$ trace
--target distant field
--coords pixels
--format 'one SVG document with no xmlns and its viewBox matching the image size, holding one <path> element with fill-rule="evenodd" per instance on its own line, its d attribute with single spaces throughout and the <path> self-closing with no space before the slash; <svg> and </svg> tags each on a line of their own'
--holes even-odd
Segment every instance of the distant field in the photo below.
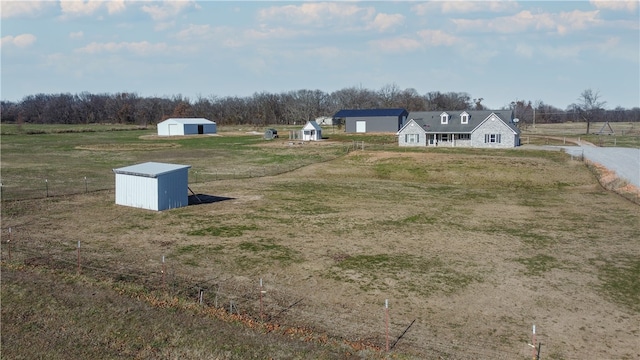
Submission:
<svg viewBox="0 0 640 360">
<path fill-rule="evenodd" d="M 8 182 L 3 194 L 22 194 L 17 188 L 39 194 L 38 199 L 15 201 L 2 196 L 2 330 L 3 358 L 37 358 L 52 352 L 54 358 L 99 356 L 104 348 L 108 357 L 215 358 L 385 358 L 385 299 L 389 299 L 390 334 L 394 355 L 399 358 L 434 359 L 531 359 L 531 325 L 536 324 L 545 359 L 637 359 L 640 316 L 640 213 L 637 205 L 601 188 L 589 168 L 561 152 L 521 149 L 499 150 L 463 149 L 400 149 L 393 145 L 393 135 L 358 137 L 337 133 L 321 144 L 292 144 L 285 138 L 270 142 L 248 132 L 262 129 L 224 129 L 219 136 L 158 140 L 151 129 L 145 130 L 11 135 L 2 137 L 2 178 Z M 144 161 L 162 161 L 192 164 L 189 183 L 194 192 L 219 200 L 159 213 L 114 205 L 112 168 Z M 82 175 L 91 179 L 89 191 L 63 197 L 52 184 L 50 197 L 43 197 L 43 179 L 78 179 L 77 187 L 83 187 Z M 77 244 L 81 240 L 82 276 L 76 276 Z M 224 317 L 233 307 L 253 321 Z M 365 150 L 352 151 L 353 140 L 365 140 Z M 196 307 L 202 289 L 205 304 Z M 266 292 L 260 297 L 259 279 Z"/>
<path fill-rule="evenodd" d="M 590 142 L 598 146 L 607 146 L 630 147 L 636 148 L 640 147 L 640 123 L 625 122 L 617 123 L 609 123 L 595 122 L 590 125 L 590 134 L 586 135 L 587 123 L 536 124 L 535 128 L 529 124 L 522 132 L 522 144 L 551 145 L 562 145 L 569 141 L 581 140 Z"/>
</svg>

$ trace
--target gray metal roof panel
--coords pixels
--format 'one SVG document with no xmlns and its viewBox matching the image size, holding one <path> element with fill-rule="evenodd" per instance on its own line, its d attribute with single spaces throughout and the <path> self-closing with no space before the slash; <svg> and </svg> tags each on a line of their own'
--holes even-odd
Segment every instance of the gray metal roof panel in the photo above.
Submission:
<svg viewBox="0 0 640 360">
<path fill-rule="evenodd" d="M 400 108 L 391 108 L 387 109 L 344 109 L 337 112 L 332 118 L 358 117 L 365 117 L 388 116 L 400 116 L 407 113 L 406 109 Z"/>
<path fill-rule="evenodd" d="M 138 176 L 155 178 L 161 175 L 171 172 L 187 168 L 187 169 L 192 167 L 190 165 L 170 164 L 166 163 L 150 162 L 143 163 L 129 166 L 115 169 L 113 169 L 113 173 L 120 174 L 133 175 Z"/>
</svg>

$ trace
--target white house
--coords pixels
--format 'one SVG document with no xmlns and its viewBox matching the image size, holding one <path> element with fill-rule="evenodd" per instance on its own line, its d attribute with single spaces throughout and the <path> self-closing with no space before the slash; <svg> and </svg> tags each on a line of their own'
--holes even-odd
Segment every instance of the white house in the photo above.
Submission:
<svg viewBox="0 0 640 360">
<path fill-rule="evenodd" d="M 193 135 L 196 134 L 215 134 L 217 131 L 216 123 L 207 119 L 201 118 L 169 118 L 157 124 L 157 131 L 159 136 Z"/>
<path fill-rule="evenodd" d="M 409 120 L 397 133 L 399 146 L 430 146 L 463 147 L 506 148 L 512 148 L 520 145 L 520 131 L 511 118 L 511 111 L 462 110 L 462 111 L 413 112 L 409 114 Z"/>
<path fill-rule="evenodd" d="M 188 169 L 192 166 L 153 162 L 148 162 L 115 169 L 113 169 L 115 176 L 115 204 L 159 211 L 186 206 L 188 205 Z"/>
<path fill-rule="evenodd" d="M 320 126 L 313 120 L 311 120 L 306 123 L 302 130 L 302 140 L 305 141 L 314 141 L 321 140 L 322 138 L 322 130 Z"/>
</svg>

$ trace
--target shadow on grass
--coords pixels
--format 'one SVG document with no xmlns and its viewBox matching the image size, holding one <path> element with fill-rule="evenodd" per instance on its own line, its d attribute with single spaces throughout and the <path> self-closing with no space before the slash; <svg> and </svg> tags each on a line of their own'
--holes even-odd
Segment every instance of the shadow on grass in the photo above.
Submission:
<svg viewBox="0 0 640 360">
<path fill-rule="evenodd" d="M 196 205 L 207 204 L 224 201 L 228 200 L 232 200 L 235 198 L 218 196 L 203 194 L 193 194 L 188 197 L 188 205 Z"/>
</svg>

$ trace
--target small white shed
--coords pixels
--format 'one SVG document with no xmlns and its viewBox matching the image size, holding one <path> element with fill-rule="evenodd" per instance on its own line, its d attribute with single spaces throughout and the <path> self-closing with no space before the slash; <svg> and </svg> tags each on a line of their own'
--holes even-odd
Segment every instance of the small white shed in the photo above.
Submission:
<svg viewBox="0 0 640 360">
<path fill-rule="evenodd" d="M 158 123 L 157 128 L 158 136 L 171 136 L 184 135 L 207 134 L 215 134 L 217 131 L 216 123 L 204 118 L 170 118 Z"/>
<path fill-rule="evenodd" d="M 115 204 L 159 211 L 186 206 L 188 205 L 188 169 L 192 166 L 153 162 L 148 162 L 115 169 L 113 169 L 115 176 Z"/>
<path fill-rule="evenodd" d="M 321 140 L 322 138 L 322 133 L 321 135 L 322 130 L 320 126 L 313 120 L 306 122 L 306 124 L 302 130 L 302 140 L 305 141 L 314 141 Z"/>
</svg>

